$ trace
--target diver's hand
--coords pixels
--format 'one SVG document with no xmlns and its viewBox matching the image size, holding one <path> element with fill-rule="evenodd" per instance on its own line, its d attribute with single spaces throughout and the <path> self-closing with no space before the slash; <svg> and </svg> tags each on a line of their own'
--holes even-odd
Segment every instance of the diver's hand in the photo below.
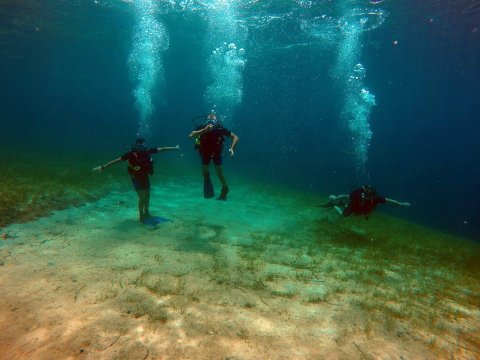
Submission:
<svg viewBox="0 0 480 360">
<path fill-rule="evenodd" d="M 337 196 L 333 195 L 330 195 L 329 198 L 329 200 L 333 201 L 337 200 Z"/>
<path fill-rule="evenodd" d="M 409 207 L 412 205 L 408 202 L 401 203 L 401 205 L 405 207 Z"/>
<path fill-rule="evenodd" d="M 234 155 L 234 151 L 233 148 L 229 148 L 229 150 L 228 150 L 231 157 L 235 156 Z"/>
<path fill-rule="evenodd" d="M 213 127 L 213 124 L 210 124 L 206 125 L 204 129 L 206 130 L 204 131 L 209 131 L 213 129 L 214 125 Z"/>
<path fill-rule="evenodd" d="M 102 172 L 104 170 L 104 166 L 100 165 L 101 166 L 98 166 L 92 169 L 92 171 L 97 172 Z"/>
<path fill-rule="evenodd" d="M 174 148 L 175 150 L 179 150 L 180 148 L 179 144 L 178 146 L 177 144 Z"/>
</svg>

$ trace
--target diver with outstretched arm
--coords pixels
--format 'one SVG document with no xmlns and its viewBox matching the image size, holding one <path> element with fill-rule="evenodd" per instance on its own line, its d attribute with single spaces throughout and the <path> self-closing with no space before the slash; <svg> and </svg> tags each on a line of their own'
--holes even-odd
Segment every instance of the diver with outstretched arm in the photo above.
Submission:
<svg viewBox="0 0 480 360">
<path fill-rule="evenodd" d="M 147 148 L 145 145 L 145 139 L 141 138 L 137 138 L 135 144 L 130 151 L 120 157 L 109 162 L 103 165 L 98 166 L 92 169 L 92 171 L 100 172 L 112 165 L 121 161 L 128 161 L 128 171 L 135 189 L 138 195 L 139 222 L 143 222 L 151 216 L 149 212 L 150 194 L 150 180 L 149 176 L 153 174 L 153 160 L 150 155 L 165 151 L 179 150 L 179 145 L 172 147 Z"/>
<path fill-rule="evenodd" d="M 330 195 L 328 203 L 320 206 L 329 209 L 334 208 L 338 215 L 345 217 L 352 215 L 363 215 L 367 219 L 376 208 L 378 204 L 391 204 L 403 207 L 408 207 L 412 204 L 408 202 L 402 202 L 388 198 L 383 197 L 378 195 L 373 187 L 369 185 L 366 185 L 352 191 L 349 195 L 345 194 L 337 195 Z"/>
<path fill-rule="evenodd" d="M 118 158 L 113 160 L 103 165 L 98 166 L 92 169 L 92 171 L 96 171 L 100 172 L 102 171 L 106 168 L 118 162 L 123 161 L 122 157 L 120 157 Z M 179 145 L 178 145 L 174 147 L 162 147 L 156 148 L 158 152 L 175 150 L 179 150 Z"/>
</svg>

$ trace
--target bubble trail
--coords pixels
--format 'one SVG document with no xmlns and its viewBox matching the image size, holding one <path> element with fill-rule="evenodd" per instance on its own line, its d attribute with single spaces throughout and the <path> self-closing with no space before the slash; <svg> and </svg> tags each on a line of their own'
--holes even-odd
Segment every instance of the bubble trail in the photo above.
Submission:
<svg viewBox="0 0 480 360">
<path fill-rule="evenodd" d="M 210 52 L 208 63 L 211 79 L 211 84 L 206 88 L 205 99 L 206 105 L 216 109 L 217 113 L 221 115 L 223 122 L 228 124 L 231 120 L 232 113 L 236 105 L 241 102 L 243 94 L 243 71 L 246 62 L 245 57 L 245 50 L 241 45 L 245 42 L 247 35 L 246 27 L 242 25 L 236 14 L 235 0 L 214 0 L 209 7 L 207 12 L 208 24 L 206 45 Z"/>
<path fill-rule="evenodd" d="M 344 103 L 341 116 L 346 123 L 350 132 L 357 165 L 357 177 L 361 179 L 366 177 L 366 165 L 368 158 L 368 151 L 373 133 L 370 127 L 369 121 L 372 109 L 376 105 L 375 96 L 365 87 L 366 70 L 360 62 L 362 43 L 362 33 L 379 27 L 383 22 L 386 15 L 380 10 L 370 11 L 347 7 L 348 2 L 343 4 L 343 16 L 338 20 L 338 25 L 342 32 L 342 38 L 339 49 L 336 65 L 333 72 L 335 77 L 342 86 L 344 93 Z"/>
<path fill-rule="evenodd" d="M 152 93 L 159 80 L 163 82 L 164 76 L 164 70 L 161 55 L 169 46 L 169 38 L 165 27 L 160 21 L 155 18 L 155 2 L 151 0 L 134 0 L 133 4 L 135 12 L 136 24 L 134 30 L 132 51 L 129 57 L 128 63 L 131 77 L 135 84 L 133 92 L 135 99 L 136 106 L 139 112 L 137 136 L 144 136 L 148 134 L 151 125 L 150 123 L 154 108 L 152 98 Z"/>
</svg>

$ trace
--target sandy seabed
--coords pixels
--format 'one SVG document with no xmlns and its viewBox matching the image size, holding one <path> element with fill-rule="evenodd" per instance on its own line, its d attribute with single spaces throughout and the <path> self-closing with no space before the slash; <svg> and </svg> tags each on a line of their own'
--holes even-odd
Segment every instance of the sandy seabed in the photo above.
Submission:
<svg viewBox="0 0 480 360">
<path fill-rule="evenodd" d="M 476 244 L 377 213 L 368 221 L 361 219 L 337 219 L 334 213 L 314 206 L 326 199 L 261 185 L 232 184 L 228 202 L 202 199 L 200 179 L 187 179 L 154 186 L 152 194 L 152 213 L 173 220 L 152 228 L 137 222 L 136 193 L 115 191 L 97 202 L 56 212 L 49 216 L 25 224 L 13 224 L 0 231 L 4 238 L 0 251 L 0 359 L 371 359 L 480 359 L 480 251 Z"/>
</svg>

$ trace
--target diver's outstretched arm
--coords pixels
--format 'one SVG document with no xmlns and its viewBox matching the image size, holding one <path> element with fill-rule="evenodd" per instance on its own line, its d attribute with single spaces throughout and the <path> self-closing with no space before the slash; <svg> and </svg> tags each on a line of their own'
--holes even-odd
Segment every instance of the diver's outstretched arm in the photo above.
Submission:
<svg viewBox="0 0 480 360">
<path fill-rule="evenodd" d="M 412 205 L 408 202 L 399 202 L 399 201 L 387 198 L 385 198 L 387 204 L 392 204 L 397 206 L 408 207 Z"/>
<path fill-rule="evenodd" d="M 96 167 L 91 170 L 93 171 L 100 172 L 104 170 L 105 168 L 118 162 L 122 161 L 121 157 L 104 164 L 106 165 L 101 165 Z"/>
<path fill-rule="evenodd" d="M 157 148 L 158 152 L 165 151 L 179 150 L 181 146 L 177 145 L 174 147 L 161 147 Z"/>
</svg>

